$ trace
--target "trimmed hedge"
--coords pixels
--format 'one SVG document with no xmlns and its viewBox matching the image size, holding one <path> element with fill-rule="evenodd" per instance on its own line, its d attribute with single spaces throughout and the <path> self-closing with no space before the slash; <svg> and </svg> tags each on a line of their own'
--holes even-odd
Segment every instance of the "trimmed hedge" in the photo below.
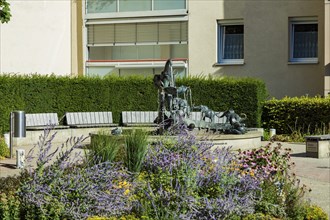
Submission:
<svg viewBox="0 0 330 220">
<path fill-rule="evenodd" d="M 263 123 L 263 127 L 266 129 L 275 128 L 278 134 L 290 134 L 293 132 L 299 132 L 312 134 L 316 134 L 323 133 L 322 131 L 328 131 L 330 124 L 330 97 L 326 98 L 316 97 L 297 97 L 289 98 L 287 97 L 280 100 L 274 99 L 265 102 L 263 109 L 262 119 Z"/>
<path fill-rule="evenodd" d="M 264 102 L 268 96 L 268 93 L 264 82 L 260 80 L 251 78 L 229 78 L 224 78 L 207 79 L 195 78 L 187 78 L 178 80 L 178 85 L 185 85 L 191 87 L 192 93 L 193 105 L 205 105 L 216 111 L 225 111 L 232 108 L 235 112 L 239 114 L 243 113 L 247 115 L 247 119 L 244 123 L 249 127 L 260 127 L 261 123 L 262 107 Z"/>
<path fill-rule="evenodd" d="M 49 76 L 33 75 L 29 76 L 25 75 L 9 76 L 11 75 L 0 75 L 0 128 L 2 132 L 9 131 L 9 118 L 10 112 L 17 110 L 22 110 L 28 113 L 57 112 L 60 118 L 65 112 L 90 111 L 112 111 L 115 124 L 120 122 L 120 113 L 123 111 L 156 111 L 158 107 L 158 96 L 156 88 L 151 77 L 132 76 L 128 77 L 117 77 L 111 76 L 104 78 L 99 78 L 81 77 L 73 78 L 53 75 Z M 261 114 L 262 104 L 265 99 L 267 94 L 265 84 L 261 80 L 247 78 L 239 79 L 228 78 L 218 79 L 185 78 L 177 81 L 177 86 L 182 85 L 190 86 L 192 90 L 193 101 L 195 105 L 206 105 L 216 111 L 222 111 L 232 108 L 238 113 L 245 113 L 248 117 L 246 124 L 252 127 L 261 126 Z"/>
</svg>

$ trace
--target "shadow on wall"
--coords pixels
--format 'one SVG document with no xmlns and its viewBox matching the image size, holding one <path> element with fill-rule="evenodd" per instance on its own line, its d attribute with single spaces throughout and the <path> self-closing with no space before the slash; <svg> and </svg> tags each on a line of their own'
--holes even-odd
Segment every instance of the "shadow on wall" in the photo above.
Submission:
<svg viewBox="0 0 330 220">
<path fill-rule="evenodd" d="M 325 76 L 330 76 L 330 63 L 329 63 L 325 65 Z M 330 86 L 330 85 L 329 84 L 329 86 Z"/>
</svg>

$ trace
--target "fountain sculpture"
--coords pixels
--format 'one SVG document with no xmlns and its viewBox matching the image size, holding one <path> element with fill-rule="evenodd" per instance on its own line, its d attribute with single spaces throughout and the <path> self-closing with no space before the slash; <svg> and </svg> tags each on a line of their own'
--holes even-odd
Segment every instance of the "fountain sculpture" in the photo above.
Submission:
<svg viewBox="0 0 330 220">
<path fill-rule="evenodd" d="M 184 124 L 190 129 L 198 128 L 199 129 L 205 129 L 226 134 L 242 134 L 246 133 L 246 128 L 244 123 L 242 123 L 246 118 L 245 114 L 243 118 L 237 114 L 231 109 L 222 113 L 216 112 L 204 105 L 194 106 L 192 104 L 192 96 L 190 88 L 185 86 L 176 87 L 175 82 L 175 74 L 173 73 L 172 62 L 170 58 L 166 63 L 164 69 L 161 73 L 154 76 L 154 84 L 158 89 L 159 104 L 158 111 L 158 116 L 154 121 L 159 124 L 158 134 L 163 134 L 165 130 L 170 130 Z M 193 119 L 192 116 L 192 110 L 196 110 L 200 112 L 201 116 L 199 120 Z M 215 117 L 226 118 L 225 123 L 215 123 Z"/>
</svg>

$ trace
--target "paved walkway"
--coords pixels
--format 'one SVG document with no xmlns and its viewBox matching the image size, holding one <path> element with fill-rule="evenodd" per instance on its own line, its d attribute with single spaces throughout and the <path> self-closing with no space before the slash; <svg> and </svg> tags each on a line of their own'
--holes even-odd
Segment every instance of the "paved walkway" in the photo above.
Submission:
<svg viewBox="0 0 330 220">
<path fill-rule="evenodd" d="M 304 184 L 312 190 L 311 192 L 306 194 L 306 198 L 310 199 L 312 203 L 317 205 L 321 207 L 328 215 L 330 220 L 330 158 L 322 158 L 322 159 L 306 157 L 306 147 L 305 143 L 282 143 L 283 147 L 287 148 L 291 148 L 293 151 L 291 155 L 293 161 L 296 164 L 293 170 L 301 181 L 302 184 Z"/>
<path fill-rule="evenodd" d="M 281 143 L 284 148 L 290 148 L 293 150 L 291 156 L 296 165 L 293 169 L 297 176 L 303 184 L 312 189 L 311 193 L 307 193 L 306 198 L 310 199 L 312 203 L 320 206 L 328 214 L 330 219 L 330 158 L 319 159 L 315 158 L 306 157 L 305 150 L 305 143 Z M 16 169 L 16 159 L 6 159 L 4 160 L 0 160 L 0 177 L 5 177 L 11 175 L 19 174 L 19 169 Z M 30 148 L 28 147 L 23 147 L 27 153 Z M 262 142 L 263 146 L 269 143 L 267 142 Z"/>
</svg>

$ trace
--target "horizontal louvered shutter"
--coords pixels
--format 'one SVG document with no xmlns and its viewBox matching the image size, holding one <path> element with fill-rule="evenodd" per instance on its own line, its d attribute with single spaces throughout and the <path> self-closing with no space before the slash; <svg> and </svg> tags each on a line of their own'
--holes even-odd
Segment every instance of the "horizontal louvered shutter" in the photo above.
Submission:
<svg viewBox="0 0 330 220">
<path fill-rule="evenodd" d="M 141 43 L 148 43 L 171 42 L 184 42 L 188 41 L 188 26 L 186 21 L 180 21 L 176 22 L 156 22 L 140 23 L 98 24 L 91 24 L 87 26 L 88 42 L 89 45 L 106 44 L 126 43 L 130 44 Z"/>
<path fill-rule="evenodd" d="M 88 44 L 110 44 L 115 42 L 114 28 L 114 24 L 103 24 L 101 25 L 89 25 L 87 30 L 88 36 Z"/>
<path fill-rule="evenodd" d="M 115 24 L 115 43 L 135 43 L 136 41 L 136 24 L 134 23 L 130 23 L 128 24 Z"/>
<path fill-rule="evenodd" d="M 157 42 L 158 40 L 158 23 L 141 23 L 137 24 L 137 41 L 138 43 L 149 42 Z"/>
</svg>

